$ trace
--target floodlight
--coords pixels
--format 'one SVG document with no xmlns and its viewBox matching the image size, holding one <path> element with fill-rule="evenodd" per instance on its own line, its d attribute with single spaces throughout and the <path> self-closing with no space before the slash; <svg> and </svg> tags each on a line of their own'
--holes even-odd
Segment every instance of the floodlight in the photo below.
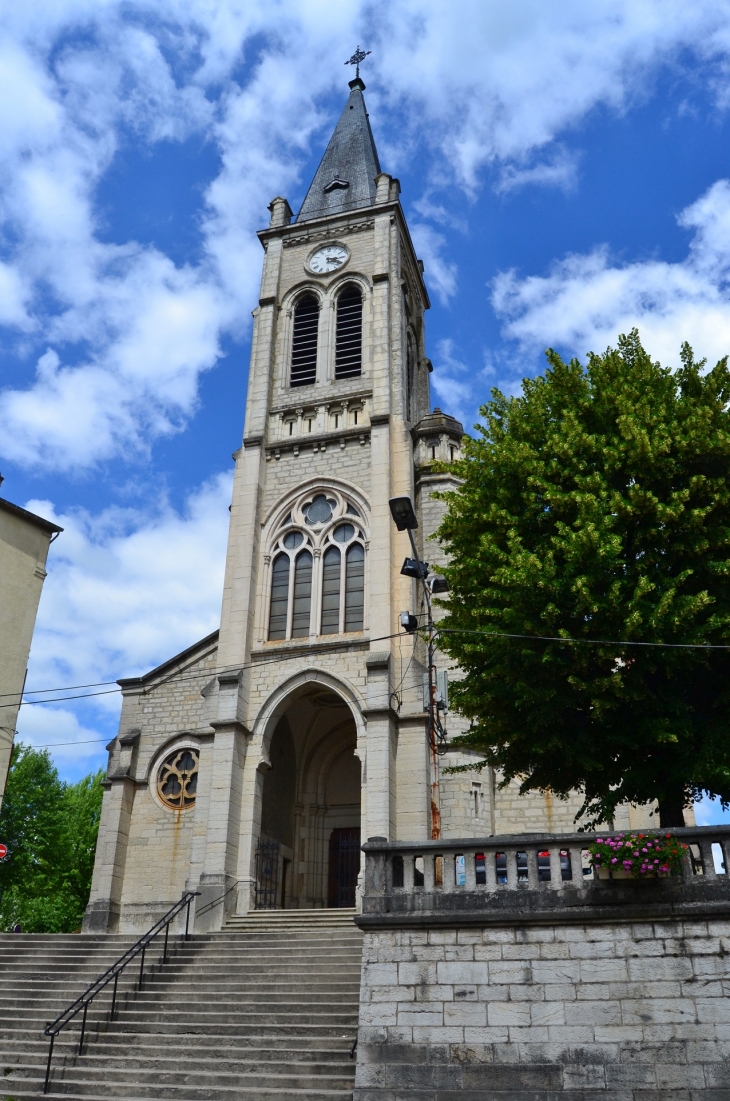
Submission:
<svg viewBox="0 0 730 1101">
<path fill-rule="evenodd" d="M 403 629 L 410 633 L 416 632 L 418 625 L 417 618 L 408 611 L 404 611 L 400 613 L 400 624 Z"/>
<path fill-rule="evenodd" d="M 416 559 L 406 558 L 400 572 L 404 576 L 412 577 L 418 579 L 425 579 L 428 575 L 428 563 L 424 562 L 420 562 Z"/>
<path fill-rule="evenodd" d="M 418 523 L 411 499 L 407 496 L 390 498 L 389 503 L 390 510 L 398 531 L 411 530 L 418 527 Z"/>
<path fill-rule="evenodd" d="M 445 593 L 449 591 L 449 586 L 445 576 L 435 574 L 429 581 L 429 587 L 433 595 L 434 594 Z"/>
</svg>

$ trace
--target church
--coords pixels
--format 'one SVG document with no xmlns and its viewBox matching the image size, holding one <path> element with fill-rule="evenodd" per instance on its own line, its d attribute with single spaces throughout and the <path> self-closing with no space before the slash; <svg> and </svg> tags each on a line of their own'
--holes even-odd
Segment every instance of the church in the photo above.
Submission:
<svg viewBox="0 0 730 1101">
<path fill-rule="evenodd" d="M 489 769 L 448 775 L 446 766 L 468 763 L 469 755 L 447 744 L 439 760 L 431 759 L 424 701 L 425 646 L 400 627 L 401 612 L 421 612 L 417 580 L 400 572 L 411 545 L 390 517 L 389 498 L 409 497 L 415 506 L 419 555 L 437 569 L 444 553 L 432 539 L 445 506 L 434 495 L 457 485 L 446 464 L 459 458 L 463 426 L 431 405 L 424 321 L 430 299 L 401 205 L 399 181 L 381 170 L 358 75 L 297 217 L 284 197 L 272 199 L 269 226 L 258 233 L 263 252 L 261 287 L 254 319 L 243 441 L 234 455 L 235 471 L 220 629 L 141 677 L 122 680 L 123 704 L 118 736 L 111 742 L 93 882 L 84 928 L 89 932 L 143 932 L 187 890 L 196 891 L 195 931 L 219 931 L 231 917 L 259 909 L 358 908 L 362 843 L 368 838 L 416 842 L 436 836 L 466 838 L 525 832 L 570 832 L 581 798 L 560 803 L 545 796 L 520 797 L 515 787 L 501 790 Z M 644 824 L 646 812 L 626 809 L 624 826 Z M 463 730 L 456 716 L 447 716 L 450 736 Z M 449 664 L 437 654 L 440 671 Z"/>
</svg>

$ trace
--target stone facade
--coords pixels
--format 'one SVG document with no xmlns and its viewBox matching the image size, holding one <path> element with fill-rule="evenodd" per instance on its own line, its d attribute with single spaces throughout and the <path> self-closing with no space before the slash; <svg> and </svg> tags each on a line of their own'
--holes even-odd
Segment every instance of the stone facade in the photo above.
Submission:
<svg viewBox="0 0 730 1101">
<path fill-rule="evenodd" d="M 143 930 L 185 889 L 197 891 L 196 930 L 220 929 L 228 917 L 261 905 L 306 908 L 357 903 L 358 843 L 371 835 L 403 840 L 430 837 L 433 825 L 432 782 L 444 837 L 492 833 L 497 829 L 571 828 L 573 807 L 499 793 L 492 773 L 437 777 L 429 755 L 423 701 L 424 648 L 400 629 L 399 614 L 421 606 L 416 581 L 399 573 L 411 543 L 391 522 L 389 497 L 410 495 L 419 519 L 419 552 L 437 568 L 444 553 L 432 540 L 445 506 L 435 495 L 456 485 L 454 477 L 433 467 L 459 458 L 463 427 L 439 410 L 431 411 L 424 325 L 428 294 L 399 200 L 399 181 L 367 167 L 379 164 L 362 97 L 363 85 L 358 78 L 296 222 L 285 198 L 272 200 L 270 226 L 260 232 L 263 266 L 259 302 L 255 309 L 243 443 L 237 451 L 220 631 L 142 677 L 121 682 L 124 701 L 118 738 L 112 744 L 86 929 Z M 349 294 L 358 300 L 356 327 L 341 306 Z M 347 789 L 358 772 L 358 799 L 338 793 L 339 776 Z M 449 751 L 446 764 L 469 762 L 469 753 Z M 294 374 L 296 355 L 308 364 L 301 377 Z M 464 728 L 451 716 L 447 724 L 452 737 Z M 356 368 L 341 367 L 357 345 Z"/>
<path fill-rule="evenodd" d="M 50 541 L 63 530 L 56 525 L 0 498 L 0 645 L 0 806 L 4 794 L 21 698 L 38 606 L 46 573 L 45 568 Z"/>
<path fill-rule="evenodd" d="M 730 947 L 730 826 L 674 830 L 684 849 L 682 868 L 669 875 L 636 880 L 592 870 L 585 851 L 596 834 L 513 834 L 480 839 L 409 844 L 373 840 L 367 843 L 362 913 L 355 918 L 365 933 L 355 1101 L 453 1101 L 456 1095 L 512 1101 L 554 1101 L 558 1093 L 577 1100 L 597 1095 L 617 1101 L 687 1101 L 707 1092 L 713 1101 L 725 1101 L 729 1091 L 730 1011 L 727 1002 L 727 958 Z"/>
<path fill-rule="evenodd" d="M 730 1091 L 730 1009 L 727 997 L 727 956 L 730 951 L 730 919 L 709 917 L 703 920 L 600 922 L 558 925 L 377 931 L 365 934 L 359 1063 L 355 1101 L 393 1101 L 406 1097 L 435 1101 L 455 1095 L 545 1098 L 564 1092 L 568 1097 L 687 1098 L 698 1090 L 719 1101 Z"/>
</svg>

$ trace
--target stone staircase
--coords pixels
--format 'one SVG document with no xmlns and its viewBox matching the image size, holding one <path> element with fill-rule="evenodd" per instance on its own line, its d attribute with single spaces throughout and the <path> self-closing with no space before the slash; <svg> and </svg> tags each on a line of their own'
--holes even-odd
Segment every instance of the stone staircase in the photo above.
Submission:
<svg viewBox="0 0 730 1101">
<path fill-rule="evenodd" d="M 84 1055 L 76 1055 L 81 1019 L 60 1034 L 55 1043 L 49 1098 L 136 1099 L 291 1101 L 303 1098 L 351 1101 L 356 1061 L 348 1056 L 357 1031 L 362 936 L 353 921 L 353 911 L 273 911 L 232 919 L 221 933 L 170 940 L 170 958 L 164 967 L 159 961 L 161 946 L 148 952 L 143 991 L 133 990 L 140 969 L 130 964 L 119 984 L 118 1011 L 113 1025 L 106 1024 L 111 992 L 98 997 L 89 1013 Z M 135 941 L 133 937 L 94 935 L 5 935 L 0 935 L 0 1101 L 41 1099 L 48 1045 L 42 1029 Z"/>
</svg>

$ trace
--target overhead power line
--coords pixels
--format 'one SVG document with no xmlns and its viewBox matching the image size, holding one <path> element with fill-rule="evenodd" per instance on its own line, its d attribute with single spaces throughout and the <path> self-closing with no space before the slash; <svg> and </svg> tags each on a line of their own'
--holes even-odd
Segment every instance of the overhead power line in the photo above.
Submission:
<svg viewBox="0 0 730 1101">
<path fill-rule="evenodd" d="M 468 629 L 439 628 L 439 634 L 472 634 L 484 637 L 509 638 L 536 641 L 548 641 L 569 644 L 581 644 L 602 646 L 668 648 L 711 650 L 730 650 L 730 644 L 672 643 L 619 640 L 591 639 L 568 637 L 535 635 Z"/>
<path fill-rule="evenodd" d="M 438 628 L 438 634 L 468 634 L 488 638 L 500 638 L 552 642 L 561 644 L 666 649 L 686 649 L 710 651 L 730 651 L 730 644 L 674 643 L 581 638 L 560 636 L 550 636 L 470 629 Z M 173 679 L 177 683 L 210 678 L 224 672 L 244 670 L 289 661 L 292 655 L 283 655 L 269 659 L 233 666 L 217 667 L 196 673 L 179 676 L 170 673 L 161 681 L 145 687 L 144 692 L 153 690 Z M 67 700 L 88 698 L 121 692 L 120 686 L 105 691 L 84 693 L 74 696 L 63 696 L 41 699 L 23 699 L 17 704 L 18 693 L 1 693 L 0 698 L 15 697 L 14 702 L 0 704 L 0 708 L 62 702 Z M 111 680 L 81 685 L 63 686 L 46 689 L 26 689 L 22 695 L 42 695 L 53 692 L 69 692 L 78 689 L 114 685 L 118 682 Z M 368 640 L 372 642 L 382 641 L 401 636 L 400 632 Z"/>
<path fill-rule="evenodd" d="M 170 681 L 178 683 L 209 678 L 225 672 L 236 672 L 290 661 L 292 657 L 297 657 L 296 652 L 239 665 L 212 668 L 196 673 L 179 676 L 168 674 L 158 682 L 151 684 L 145 688 L 144 692 L 151 691 Z M 62 702 L 66 700 L 88 698 L 108 694 L 114 694 L 121 691 L 120 686 L 103 692 L 82 693 L 76 696 L 62 696 L 50 699 L 34 700 L 22 700 L 17 704 L 18 693 L 5 693 L 4 696 L 15 695 L 15 701 L 10 703 L 0 703 L 0 708 Z M 71 691 L 78 687 L 94 687 L 117 683 L 115 680 L 88 685 L 70 686 L 66 689 L 61 688 L 32 690 L 26 690 L 22 695 L 32 695 L 53 691 Z M 370 643 L 402 637 L 400 632 L 366 640 Z M 327 653 L 327 644 L 323 644 L 319 649 Z"/>
</svg>

